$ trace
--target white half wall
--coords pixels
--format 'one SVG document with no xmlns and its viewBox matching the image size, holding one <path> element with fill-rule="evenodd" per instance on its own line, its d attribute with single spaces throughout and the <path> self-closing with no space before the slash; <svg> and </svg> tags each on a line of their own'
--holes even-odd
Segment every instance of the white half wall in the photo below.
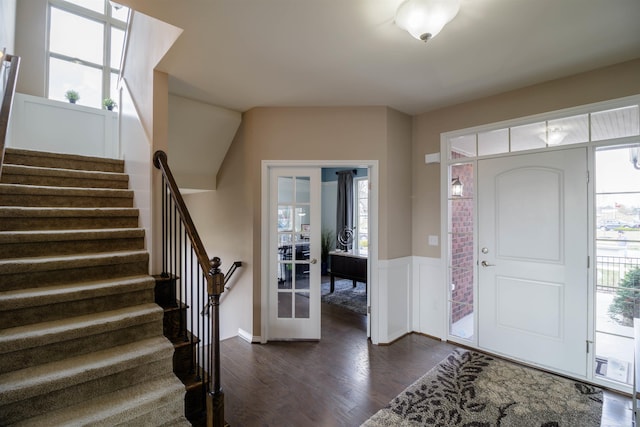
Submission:
<svg viewBox="0 0 640 427">
<path fill-rule="evenodd" d="M 413 331 L 425 334 L 442 339 L 446 338 L 447 325 L 446 318 L 446 293 L 443 288 L 444 270 L 441 259 L 413 256 L 412 261 L 412 296 L 411 300 L 412 312 L 411 318 Z"/>
<path fill-rule="evenodd" d="M 378 334 L 372 333 L 372 341 L 377 334 L 377 343 L 381 344 L 390 343 L 408 333 L 412 332 L 411 322 L 412 316 L 411 296 L 412 288 L 411 284 L 412 260 L 410 256 L 391 260 L 378 260 L 378 283 L 376 295 L 372 295 L 372 310 L 378 309 L 378 318 L 377 325 L 371 325 L 378 328 Z"/>
<path fill-rule="evenodd" d="M 118 139 L 118 115 L 112 111 L 98 109 L 24 94 L 16 93 L 14 99 L 7 146 L 15 148 L 110 158 L 121 158 Z"/>
</svg>

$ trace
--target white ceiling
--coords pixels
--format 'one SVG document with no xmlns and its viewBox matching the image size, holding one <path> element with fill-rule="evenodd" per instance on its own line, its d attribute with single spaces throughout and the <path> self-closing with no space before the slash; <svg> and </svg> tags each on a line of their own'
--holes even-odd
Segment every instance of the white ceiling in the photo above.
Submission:
<svg viewBox="0 0 640 427">
<path fill-rule="evenodd" d="M 170 75 L 170 89 L 172 93 L 242 112 L 257 106 L 348 106 L 387 105 L 410 115 L 609 65 L 640 57 L 640 0 L 462 0 L 459 14 L 437 37 L 425 44 L 413 38 L 393 24 L 394 13 L 401 0 L 153 0 L 129 0 L 135 8 L 184 29 L 184 33 L 158 67 Z"/>
</svg>

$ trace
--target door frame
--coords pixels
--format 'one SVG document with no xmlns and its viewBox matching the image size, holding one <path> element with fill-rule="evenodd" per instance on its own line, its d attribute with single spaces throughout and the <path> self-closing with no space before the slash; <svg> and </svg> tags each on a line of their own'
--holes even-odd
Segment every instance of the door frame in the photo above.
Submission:
<svg viewBox="0 0 640 427">
<path fill-rule="evenodd" d="M 260 308 L 261 330 L 261 343 L 267 343 L 269 335 L 268 327 L 269 303 L 269 279 L 270 275 L 269 250 L 270 186 L 270 172 L 271 168 L 288 167 L 293 168 L 297 167 L 308 168 L 354 167 L 355 166 L 364 167 L 368 169 L 370 187 L 369 196 L 369 247 L 367 267 L 368 271 L 367 289 L 369 312 L 367 318 L 367 337 L 370 337 L 373 344 L 379 344 L 379 326 L 380 301 L 378 295 L 378 257 L 379 173 L 378 160 L 263 160 L 261 167 L 261 248 L 260 277 L 261 285 Z"/>
<path fill-rule="evenodd" d="M 587 276 L 588 288 L 587 338 L 589 342 L 589 352 L 586 377 L 568 376 L 577 378 L 618 391 L 629 393 L 632 388 L 600 379 L 593 374 L 595 361 L 596 327 L 595 298 L 595 264 L 596 256 L 595 233 L 595 150 L 599 148 L 637 143 L 638 135 L 626 136 L 595 141 L 591 140 L 575 144 L 522 151 L 508 152 L 492 155 L 479 155 L 470 152 L 469 159 L 449 160 L 449 141 L 453 138 L 486 132 L 543 121 L 560 119 L 582 114 L 590 114 L 632 105 L 640 103 L 639 94 L 625 97 L 587 104 L 476 126 L 440 133 L 440 151 L 438 159 L 440 166 L 440 235 L 442 243 L 440 249 L 441 292 L 440 296 L 443 308 L 438 314 L 442 317 L 439 337 L 443 340 L 482 350 L 478 345 L 477 317 L 478 313 L 477 298 L 474 299 L 474 340 L 466 340 L 450 335 L 449 328 L 449 290 L 448 275 L 449 261 L 448 228 L 449 165 L 456 163 L 474 163 L 474 179 L 477 183 L 477 160 L 500 157 L 509 157 L 544 151 L 560 150 L 577 147 L 586 147 L 589 178 L 586 185 L 588 209 L 587 214 L 587 249 L 590 260 Z M 478 229 L 474 226 L 474 295 L 478 295 L 477 282 Z M 477 225 L 477 208 L 474 214 L 474 220 Z M 533 366 L 539 365 L 528 363 Z"/>
</svg>

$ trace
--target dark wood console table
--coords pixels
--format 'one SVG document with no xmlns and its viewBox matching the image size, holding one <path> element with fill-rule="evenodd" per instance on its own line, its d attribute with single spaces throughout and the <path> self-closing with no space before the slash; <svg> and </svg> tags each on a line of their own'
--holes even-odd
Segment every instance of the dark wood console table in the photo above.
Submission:
<svg viewBox="0 0 640 427">
<path fill-rule="evenodd" d="M 353 281 L 353 287 L 356 287 L 357 282 L 367 283 L 367 257 L 347 252 L 329 252 L 331 270 L 329 271 L 330 277 L 330 292 L 334 292 L 335 284 L 335 277 L 349 279 Z"/>
</svg>

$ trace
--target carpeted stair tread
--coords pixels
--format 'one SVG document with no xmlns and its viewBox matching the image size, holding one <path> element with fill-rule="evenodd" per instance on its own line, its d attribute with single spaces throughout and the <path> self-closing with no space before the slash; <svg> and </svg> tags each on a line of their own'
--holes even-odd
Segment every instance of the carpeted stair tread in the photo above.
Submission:
<svg viewBox="0 0 640 427">
<path fill-rule="evenodd" d="M 0 184 L 0 204 L 7 206 L 57 207 L 133 207 L 133 191 L 126 189 L 92 188 L 68 187 L 59 187 L 15 184 Z"/>
<path fill-rule="evenodd" d="M 61 389 L 73 387 L 82 383 L 115 374 L 134 367 L 172 357 L 173 347 L 165 337 L 161 336 L 74 357 L 37 366 L 10 372 L 0 375 L 0 401 L 5 405 L 18 401 L 53 392 Z"/>
<path fill-rule="evenodd" d="M 144 229 L 136 228 L 117 228 L 111 229 L 101 228 L 99 229 L 71 230 L 29 230 L 7 231 L 0 231 L 0 244 L 20 243 L 31 242 L 42 242 L 63 241 L 92 239 L 116 239 L 144 237 Z"/>
<path fill-rule="evenodd" d="M 105 188 L 124 189 L 128 188 L 128 175 L 123 173 L 52 168 L 35 166 L 4 164 L 2 170 L 2 183 L 13 184 L 50 186 L 96 188 Z"/>
<path fill-rule="evenodd" d="M 114 172 L 120 173 L 124 172 L 124 161 L 119 159 L 114 159 L 73 154 L 55 153 L 21 149 L 7 147 L 5 151 L 4 164 L 11 164 L 35 166 L 58 168 L 75 169 Z"/>
<path fill-rule="evenodd" d="M 125 228 L 138 227 L 138 211 L 134 208 L 92 207 L 6 207 L 0 206 L 0 230 L 51 230 L 76 229 Z"/>
<path fill-rule="evenodd" d="M 4 292 L 0 292 L 0 311 L 47 305 L 62 302 L 69 302 L 75 300 L 87 299 L 141 289 L 151 289 L 155 286 L 155 282 L 151 276 L 141 276 L 127 277 L 107 280 L 87 281 L 81 281 L 71 284 L 67 284 L 55 286 L 15 290 Z"/>
<path fill-rule="evenodd" d="M 64 230 L 36 230 L 0 231 L 0 259 L 54 255 L 72 254 L 79 253 L 91 253 L 110 252 L 118 250 L 135 250 L 144 248 L 144 230 L 139 228 L 116 228 L 114 229 Z"/>
<path fill-rule="evenodd" d="M 161 320 L 163 312 L 161 308 L 153 303 L 88 315 L 67 318 L 59 320 L 0 330 L 0 354 L 13 352 L 29 348 L 46 345 L 60 341 L 66 341 L 89 335 L 93 335 L 107 331 L 113 331 L 137 324 Z"/>
<path fill-rule="evenodd" d="M 182 400 L 185 393 L 184 386 L 172 375 L 166 375 L 155 380 L 107 394 L 80 404 L 52 412 L 17 423 L 16 426 L 27 427 L 39 427 L 45 425 L 50 427 L 59 426 L 108 426 L 131 425 L 153 425 L 161 406 L 170 405 L 177 400 Z M 156 425 L 191 426 L 182 414 L 182 408 L 179 408 L 175 418 L 163 419 L 172 423 L 166 424 L 160 418 Z M 144 417 L 139 424 L 132 424 L 132 420 Z"/>
<path fill-rule="evenodd" d="M 135 251 L 120 251 L 104 253 L 69 255 L 56 257 L 49 256 L 13 259 L 0 261 L 0 276 L 4 274 L 13 274 L 31 272 L 37 272 L 57 270 L 66 270 L 74 268 L 80 268 L 104 265 L 113 265 L 117 264 L 148 260 L 148 253 L 143 250 L 137 250 Z"/>
<path fill-rule="evenodd" d="M 138 209 L 125 207 L 27 207 L 5 206 L 0 206 L 0 218 L 23 217 L 99 217 L 106 216 L 119 217 L 123 216 L 134 217 L 138 217 L 139 214 Z"/>
</svg>

